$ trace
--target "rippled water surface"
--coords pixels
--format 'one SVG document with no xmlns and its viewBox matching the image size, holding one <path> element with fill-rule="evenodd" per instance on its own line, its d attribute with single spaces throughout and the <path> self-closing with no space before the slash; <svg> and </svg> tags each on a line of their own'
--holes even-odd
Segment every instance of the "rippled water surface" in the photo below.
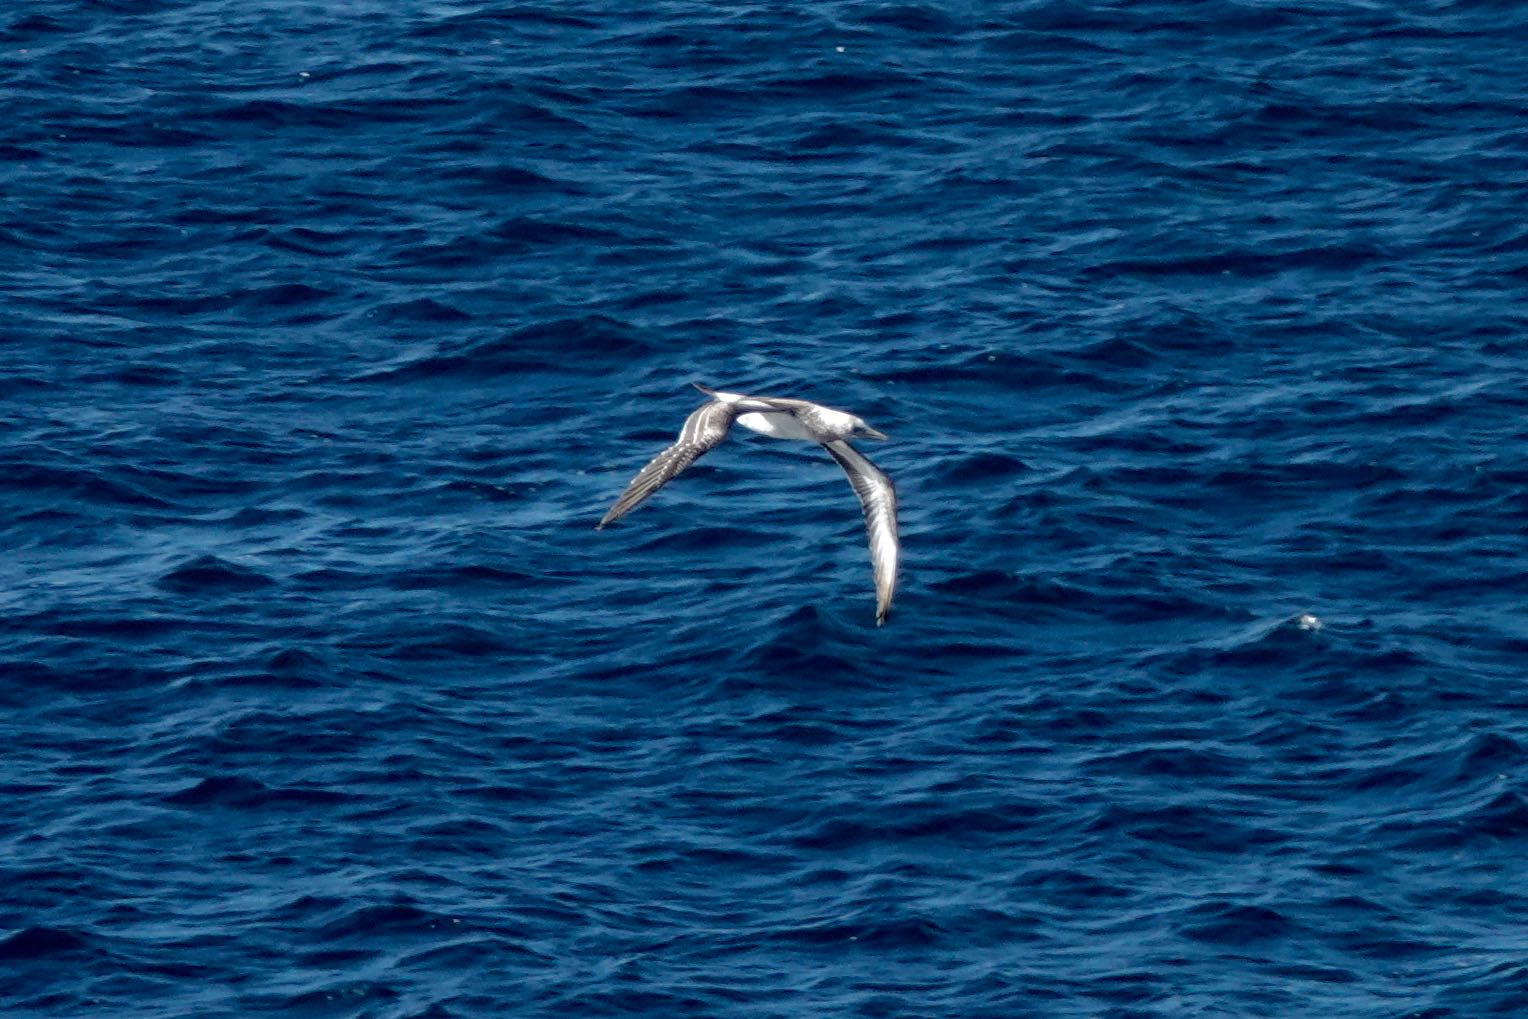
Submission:
<svg viewBox="0 0 1528 1019">
<path fill-rule="evenodd" d="M 1512 3 L 699 3 L 52 1 L 0 11 L 0 1012 L 13 1016 L 491 1016 L 1476 1017 L 1528 1015 L 1528 225 L 1528 23 Z M 698 403 L 690 381 L 817 400 L 857 412 L 892 438 L 864 449 L 898 484 L 905 563 L 890 620 L 878 629 L 861 516 L 842 474 L 821 451 L 740 432 L 620 524 L 596 533 L 599 516 Z"/>
</svg>

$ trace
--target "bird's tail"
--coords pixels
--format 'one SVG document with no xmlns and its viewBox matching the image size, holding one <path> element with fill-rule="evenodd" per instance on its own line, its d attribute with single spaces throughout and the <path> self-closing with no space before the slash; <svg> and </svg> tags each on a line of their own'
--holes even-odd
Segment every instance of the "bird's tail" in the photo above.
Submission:
<svg viewBox="0 0 1528 1019">
<path fill-rule="evenodd" d="M 709 396 L 715 396 L 716 391 L 698 383 L 692 381 L 692 385 L 701 392 Z"/>
</svg>

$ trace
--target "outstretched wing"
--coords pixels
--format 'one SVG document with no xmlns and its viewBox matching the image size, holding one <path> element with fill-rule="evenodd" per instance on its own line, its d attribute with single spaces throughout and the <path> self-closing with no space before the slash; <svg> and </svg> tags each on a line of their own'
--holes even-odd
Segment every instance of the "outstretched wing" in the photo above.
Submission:
<svg viewBox="0 0 1528 1019">
<path fill-rule="evenodd" d="M 895 490 L 889 478 L 845 440 L 835 440 L 822 445 L 843 469 L 861 503 L 865 518 L 877 598 L 877 625 L 884 623 L 896 586 L 899 547 Z"/>
<path fill-rule="evenodd" d="M 714 390 L 693 381 L 691 385 L 701 392 L 716 399 L 734 406 L 740 413 L 778 411 L 793 413 L 797 411 L 815 406 L 805 400 L 746 395 Z"/>
<path fill-rule="evenodd" d="M 627 488 L 597 525 L 597 529 L 602 529 L 637 506 L 664 484 L 679 474 L 723 439 L 738 411 L 734 406 L 713 399 L 696 409 L 687 419 L 676 442 L 659 454 L 633 478 Z"/>
</svg>

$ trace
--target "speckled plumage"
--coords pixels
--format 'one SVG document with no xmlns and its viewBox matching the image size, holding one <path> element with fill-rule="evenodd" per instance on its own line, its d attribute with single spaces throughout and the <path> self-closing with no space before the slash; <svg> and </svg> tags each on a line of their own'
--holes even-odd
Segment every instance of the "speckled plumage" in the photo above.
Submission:
<svg viewBox="0 0 1528 1019">
<path fill-rule="evenodd" d="M 625 515 L 721 441 L 734 421 L 770 437 L 819 442 L 842 468 L 860 501 L 864 513 L 877 595 L 876 622 L 883 625 L 895 590 L 900 550 L 897 527 L 895 490 L 889 478 L 847 441 L 857 435 L 881 439 L 887 438 L 855 415 L 799 399 L 751 396 L 711 390 L 696 383 L 696 388 L 711 398 L 688 416 L 675 443 L 660 453 L 639 472 L 597 525 L 600 530 Z"/>
</svg>

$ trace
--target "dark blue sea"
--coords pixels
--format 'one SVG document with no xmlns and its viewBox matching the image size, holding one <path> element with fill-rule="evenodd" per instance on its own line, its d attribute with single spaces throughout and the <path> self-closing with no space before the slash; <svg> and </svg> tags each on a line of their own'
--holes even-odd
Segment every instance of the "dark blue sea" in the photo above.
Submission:
<svg viewBox="0 0 1528 1019">
<path fill-rule="evenodd" d="M 1528 1016 L 1528 8 L 1514 2 L 666 2 L 455 0 L 47 0 L 0 10 L 0 1015 L 19 1017 L 989 1017 L 993 1019 L 1477 1019 Z M 702 400 L 690 382 L 843 407 L 891 436 L 860 447 L 897 483 L 903 546 L 900 589 L 879 628 L 862 516 L 841 471 L 818 447 L 736 433 L 629 517 L 599 532 L 600 516 Z"/>
</svg>

